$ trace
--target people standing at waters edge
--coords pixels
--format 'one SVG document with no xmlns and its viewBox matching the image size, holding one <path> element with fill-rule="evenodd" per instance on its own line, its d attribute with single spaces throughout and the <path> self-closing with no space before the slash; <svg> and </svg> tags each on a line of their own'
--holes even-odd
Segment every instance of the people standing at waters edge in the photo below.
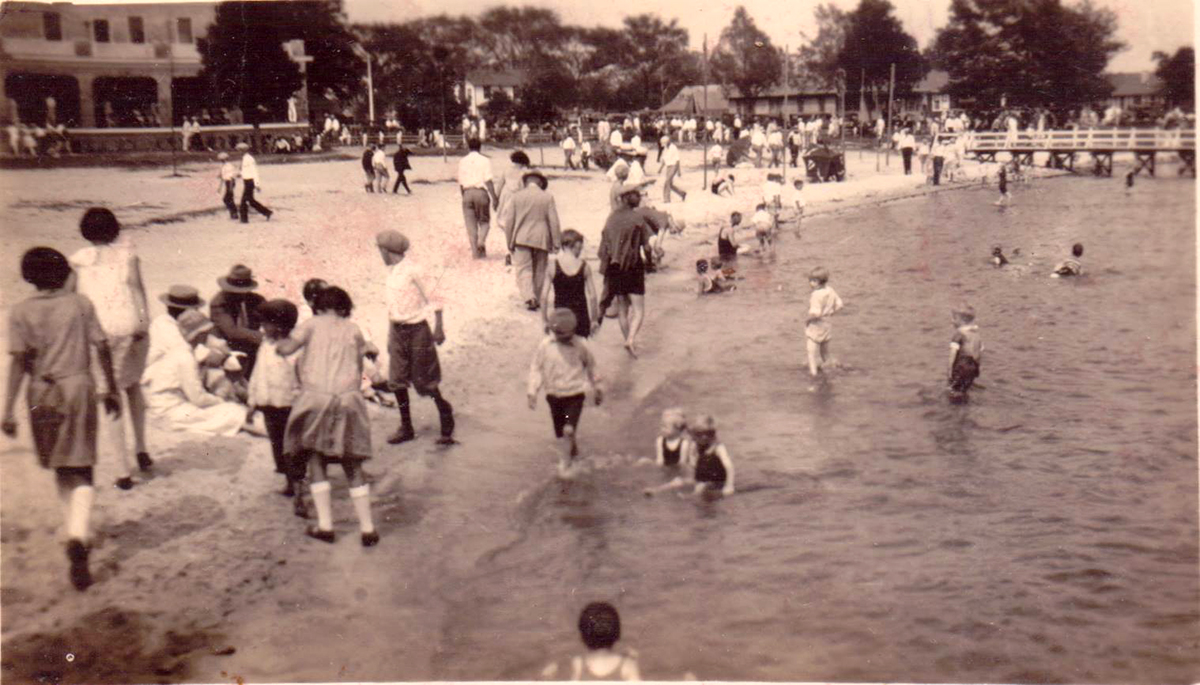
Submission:
<svg viewBox="0 0 1200 685">
<path fill-rule="evenodd" d="M 259 309 L 263 319 L 264 337 L 258 361 L 249 379 L 247 403 L 251 411 L 262 411 L 275 465 L 275 471 L 285 477 L 285 487 L 281 494 L 288 497 L 296 496 L 304 476 L 305 464 L 298 464 L 285 449 L 285 433 L 292 406 L 301 389 L 296 369 L 297 357 L 280 355 L 275 346 L 287 338 L 297 324 L 298 310 L 292 303 L 281 299 L 266 301 Z M 306 515 L 302 499 L 297 499 L 295 511 L 298 515 Z"/>
<path fill-rule="evenodd" d="M 618 318 L 624 339 L 624 347 L 630 355 L 636 358 L 636 338 L 644 319 L 645 272 L 647 262 L 652 261 L 649 251 L 649 237 L 651 232 L 647 218 L 636 210 L 640 203 L 640 186 L 625 184 L 620 196 L 625 205 L 610 214 L 603 229 L 598 254 L 601 272 L 604 276 L 604 294 L 597 315 L 597 327 L 603 322 L 603 314 L 615 298 L 618 308 Z"/>
<path fill-rule="evenodd" d="M 153 463 L 147 451 L 145 426 L 146 404 L 139 382 L 146 367 L 149 350 L 149 325 L 148 306 L 138 255 L 127 239 L 123 237 L 116 216 L 106 208 L 94 207 L 86 211 L 80 223 L 81 234 L 93 245 L 74 253 L 69 261 L 76 271 L 76 292 L 87 297 L 93 304 L 96 316 L 107 337 L 117 385 L 107 389 L 112 393 L 125 398 L 124 408 L 130 418 L 133 431 L 135 460 L 126 444 L 123 420 L 114 420 L 109 427 L 110 448 L 120 456 L 122 474 L 116 483 L 122 490 L 133 487 L 132 474 L 135 463 L 143 471 L 149 471 Z"/>
<path fill-rule="evenodd" d="M 477 258 L 486 258 L 485 242 L 490 228 L 490 213 L 493 203 L 499 205 L 494 186 L 490 159 L 480 153 L 481 143 L 478 138 L 469 138 L 468 143 L 469 153 L 459 162 L 458 173 L 458 181 L 462 197 L 463 214 L 472 255 Z"/>
<path fill-rule="evenodd" d="M 405 172 L 412 169 L 409 159 L 411 151 L 404 147 L 403 144 L 398 142 L 398 148 L 393 157 L 393 164 L 397 177 L 392 189 L 392 194 L 397 194 L 401 183 L 405 188 L 407 193 L 411 195 L 412 193 L 406 179 Z"/>
<path fill-rule="evenodd" d="M 239 220 L 239 208 L 235 202 L 235 187 L 238 176 L 238 169 L 229 159 L 228 153 L 222 152 L 217 155 L 218 161 L 222 163 L 218 176 L 219 180 L 218 193 L 222 193 L 223 201 L 230 214 L 231 220 Z"/>
<path fill-rule="evenodd" d="M 952 311 L 952 318 L 956 331 L 950 342 L 950 355 L 948 372 L 950 393 L 953 400 L 964 400 L 968 391 L 980 373 L 980 365 L 984 348 L 979 332 L 979 327 L 975 323 L 975 310 L 969 305 L 962 305 Z"/>
<path fill-rule="evenodd" d="M 524 151 L 517 150 L 510 154 L 510 166 L 499 178 L 494 187 L 497 195 L 494 204 L 497 215 L 497 222 L 505 236 L 505 244 L 508 251 L 506 258 L 506 266 L 511 264 L 511 246 L 513 226 L 505 221 L 506 208 L 513 195 L 523 187 L 523 175 L 531 168 L 531 161 Z"/>
<path fill-rule="evenodd" d="M 600 315 L 598 311 L 597 292 L 591 267 L 582 257 L 584 237 L 572 228 L 562 232 L 561 241 L 562 249 L 551 257 L 548 269 L 551 278 L 546 279 L 540 294 L 544 323 L 548 327 L 550 323 L 550 313 L 558 309 L 571 310 L 576 319 L 576 335 L 585 339 L 591 336 L 593 320 Z"/>
<path fill-rule="evenodd" d="M 387 440 L 389 444 L 399 444 L 415 438 L 410 409 L 408 390 L 410 383 L 419 395 L 430 397 L 434 402 L 439 414 L 441 434 L 437 445 L 457 445 L 453 437 L 455 423 L 452 406 L 440 394 L 441 371 L 436 346 L 445 341 L 441 301 L 435 298 L 425 274 L 407 257 L 410 241 L 398 231 L 388 230 L 377 233 L 376 240 L 383 262 L 389 269 L 386 285 L 387 308 L 390 327 L 388 340 L 389 364 L 388 384 L 395 393 L 402 424 Z M 431 312 L 435 322 L 432 331 L 427 321 Z"/>
<path fill-rule="evenodd" d="M 66 257 L 49 247 L 36 247 L 25 252 L 21 261 L 22 278 L 37 288 L 36 294 L 14 305 L 9 315 L 9 350 L 11 354 L 1 429 L 11 439 L 18 433 L 13 407 L 25 376 L 29 376 L 27 391 L 31 433 L 39 463 L 43 468 L 54 469 L 58 494 L 65 514 L 66 551 L 70 564 L 69 578 L 76 589 L 82 591 L 93 583 L 88 565 L 91 514 L 94 497 L 94 466 L 97 460 L 97 403 L 102 403 L 108 416 L 115 421 L 120 419 L 120 402 L 116 395 L 117 382 L 107 340 L 90 299 L 67 288 L 72 271 Z M 90 367 L 90 347 L 94 347 L 107 390 L 98 396 Z"/>
<path fill-rule="evenodd" d="M 554 198 L 546 189 L 548 183 L 544 175 L 535 169 L 525 173 L 522 179 L 523 188 L 515 193 L 507 204 L 505 213 L 500 219 L 501 224 L 511 226 L 510 248 L 517 281 L 518 291 L 527 309 L 534 311 L 538 310 L 540 296 L 546 275 L 547 258 L 550 251 L 557 252 L 561 243 L 560 224 Z"/>
<path fill-rule="evenodd" d="M 255 158 L 250 154 L 248 143 L 242 142 L 237 144 L 236 149 L 243 151 L 240 174 L 243 180 L 243 193 L 240 205 L 240 221 L 248 224 L 248 211 L 252 207 L 269 220 L 273 212 L 255 200 L 254 194 L 257 186 L 261 189 L 259 185 L 260 178 Z"/>
<path fill-rule="evenodd" d="M 225 340 L 233 350 L 246 356 L 244 367 L 247 374 L 252 373 L 258 348 L 262 341 L 261 318 L 257 309 L 266 299 L 255 291 L 259 287 L 250 268 L 240 264 L 232 266 L 229 273 L 216 279 L 221 291 L 213 297 L 210 306 L 210 316 L 219 336 Z"/>
<path fill-rule="evenodd" d="M 816 267 L 810 273 L 809 284 L 813 291 L 810 300 L 810 304 L 805 330 L 808 364 L 811 377 L 815 378 L 822 372 L 825 365 L 831 358 L 829 345 L 832 335 L 830 317 L 844 306 L 842 300 L 832 288 L 828 286 L 829 273 L 824 267 Z"/>
<path fill-rule="evenodd" d="M 665 149 L 661 167 L 666 169 L 666 175 L 663 188 L 663 200 L 666 204 L 671 202 L 671 193 L 674 192 L 680 195 L 681 201 L 686 201 L 687 193 L 675 187 L 674 180 L 677 176 L 681 176 L 681 163 L 679 150 L 675 143 L 668 138 L 664 137 Z"/>
<path fill-rule="evenodd" d="M 556 438 L 566 441 L 558 466 L 559 475 L 565 475 L 572 461 L 578 454 L 576 434 L 587 391 L 592 391 L 596 406 L 602 403 L 603 393 L 597 383 L 596 364 L 595 359 L 582 338 L 576 335 L 577 322 L 574 313 L 567 309 L 556 309 L 548 318 L 549 335 L 540 343 L 531 362 L 527 391 L 528 406 L 531 410 L 536 408 L 538 392 L 544 388 Z"/>
<path fill-rule="evenodd" d="M 276 343 L 276 354 L 287 356 L 302 350 L 297 363 L 302 388 L 293 405 L 285 428 L 284 453 L 293 455 L 299 463 L 307 461 L 311 476 L 309 490 L 318 518 L 317 525 L 306 528 L 307 536 L 328 543 L 334 543 L 331 486 L 325 473 L 330 463 L 341 463 L 349 485 L 349 493 L 360 527 L 362 547 L 371 547 L 379 542 L 370 510 L 370 487 L 363 476 L 362 463 L 373 456 L 369 416 L 360 388 L 362 361 L 368 347 L 360 329 L 349 318 L 354 304 L 344 289 L 332 285 L 317 294 L 315 316 L 293 330 L 290 336 Z"/>
</svg>

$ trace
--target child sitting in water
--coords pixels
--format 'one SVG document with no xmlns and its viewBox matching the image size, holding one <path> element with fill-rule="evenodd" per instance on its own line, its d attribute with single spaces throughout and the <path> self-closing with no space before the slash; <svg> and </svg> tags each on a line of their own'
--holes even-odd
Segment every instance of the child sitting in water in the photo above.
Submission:
<svg viewBox="0 0 1200 685">
<path fill-rule="evenodd" d="M 620 653 L 612 649 L 620 637 L 620 620 L 616 609 L 608 602 L 592 602 L 583 609 L 578 622 L 581 637 L 588 650 L 584 655 L 573 657 L 562 674 L 557 663 L 552 663 L 542 671 L 543 679 L 579 680 L 636 681 L 641 680 L 635 653 L 630 649 Z"/>
<path fill-rule="evenodd" d="M 1008 264 L 1008 260 L 1003 253 L 1000 246 L 993 247 L 991 263 L 997 268 L 1002 267 Z"/>
<path fill-rule="evenodd" d="M 687 465 L 691 467 L 691 475 L 677 477 L 666 484 L 643 491 L 646 496 L 651 496 L 659 492 L 694 485 L 694 494 L 702 494 L 708 491 L 718 491 L 725 496 L 735 493 L 734 480 L 734 468 L 731 458 L 723 444 L 717 441 L 715 419 L 710 415 L 703 415 L 688 428 L 694 443 L 688 447 L 693 459 Z"/>
<path fill-rule="evenodd" d="M 1080 260 L 1084 249 L 1081 243 L 1076 243 L 1072 249 L 1072 257 L 1065 260 L 1057 265 L 1051 275 L 1051 277 L 1055 278 L 1067 276 L 1078 276 L 1082 275 L 1082 266 Z"/>
<path fill-rule="evenodd" d="M 727 283 L 725 276 L 721 270 L 719 260 L 712 260 L 717 266 L 710 269 L 710 261 L 705 259 L 698 259 L 696 265 L 698 284 L 698 294 L 718 294 L 733 290 L 737 287 Z"/>
<path fill-rule="evenodd" d="M 730 226 L 720 228 L 718 235 L 718 253 L 721 259 L 727 259 L 736 258 L 740 247 L 736 238 L 737 231 L 742 219 L 741 213 L 736 211 L 731 213 L 730 220 Z"/>
<path fill-rule="evenodd" d="M 656 465 L 668 467 L 692 466 L 694 444 L 690 440 L 687 434 L 686 416 L 683 410 L 679 408 L 669 408 L 662 413 L 661 434 L 655 441 Z"/>
<path fill-rule="evenodd" d="M 843 307 L 843 302 L 835 291 L 827 285 L 830 273 L 822 267 L 817 267 L 810 272 L 809 284 L 813 291 L 810 300 L 810 307 L 805 329 L 807 353 L 810 373 L 811 377 L 816 378 L 829 358 L 829 342 L 831 338 L 831 325 L 828 319 Z"/>
<path fill-rule="evenodd" d="M 949 385 L 952 399 L 965 399 L 966 393 L 980 373 L 980 364 L 984 347 L 979 332 L 979 327 L 975 323 L 975 310 L 969 305 L 963 305 L 952 312 L 952 318 L 956 331 L 950 343 L 949 376 Z"/>
<path fill-rule="evenodd" d="M 536 408 L 538 391 L 544 387 L 556 437 L 560 439 L 566 438 L 564 453 L 559 460 L 559 474 L 564 474 L 578 451 L 575 435 L 584 404 L 586 390 L 592 390 L 597 407 L 602 402 L 603 394 L 597 383 L 594 358 L 584 342 L 576 333 L 576 316 L 570 309 L 555 309 L 548 323 L 552 334 L 540 343 L 531 362 L 528 383 L 528 403 L 531 410 Z"/>
</svg>

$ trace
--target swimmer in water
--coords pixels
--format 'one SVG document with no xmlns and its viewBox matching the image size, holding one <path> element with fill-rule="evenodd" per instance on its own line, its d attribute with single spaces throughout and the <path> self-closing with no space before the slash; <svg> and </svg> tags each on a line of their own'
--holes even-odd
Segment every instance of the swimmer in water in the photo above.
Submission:
<svg viewBox="0 0 1200 685">
<path fill-rule="evenodd" d="M 1006 165 L 1002 165 L 999 170 L 998 175 L 998 182 L 1000 197 L 994 204 L 998 206 L 1006 205 L 1011 201 L 1011 196 L 1008 190 L 1008 174 Z"/>
<path fill-rule="evenodd" d="M 952 399 L 960 401 L 965 400 L 967 392 L 980 373 L 980 366 L 984 347 L 979 332 L 979 327 L 975 323 L 975 312 L 972 306 L 965 304 L 952 311 L 952 318 L 956 331 L 950 342 L 949 374 L 949 387 Z"/>
<path fill-rule="evenodd" d="M 1009 263 L 1008 260 L 1003 253 L 1000 246 L 993 247 L 991 263 L 998 268 L 1005 266 Z"/>
<path fill-rule="evenodd" d="M 572 657 L 564 669 L 557 663 L 552 663 L 543 670 L 542 675 L 544 679 L 577 681 L 586 680 L 625 681 L 640 681 L 640 675 L 636 659 L 636 652 L 628 649 L 618 651 L 613 648 L 620 637 L 620 619 L 616 609 L 608 602 L 592 602 L 583 609 L 578 622 L 581 637 L 588 651 L 584 655 Z"/>
<path fill-rule="evenodd" d="M 650 496 L 663 491 L 691 486 L 697 495 L 710 491 L 717 491 L 726 496 L 731 495 L 735 492 L 734 479 L 734 466 L 731 458 L 724 445 L 717 440 L 715 419 L 710 415 L 704 415 L 688 427 L 694 442 L 694 460 L 689 476 L 681 476 L 664 485 L 644 490 L 645 495 Z"/>
<path fill-rule="evenodd" d="M 1051 278 L 1078 276 L 1082 275 L 1082 266 L 1080 260 L 1082 256 L 1084 249 L 1081 243 L 1076 243 L 1072 249 L 1072 257 L 1065 260 L 1056 265 L 1054 270 L 1051 274 Z"/>
<path fill-rule="evenodd" d="M 727 279 L 721 269 L 721 262 L 716 259 L 711 261 L 704 259 L 700 259 L 696 261 L 697 279 L 697 290 L 699 295 L 710 294 L 718 294 L 736 289 L 735 285 L 727 283 Z"/>
</svg>

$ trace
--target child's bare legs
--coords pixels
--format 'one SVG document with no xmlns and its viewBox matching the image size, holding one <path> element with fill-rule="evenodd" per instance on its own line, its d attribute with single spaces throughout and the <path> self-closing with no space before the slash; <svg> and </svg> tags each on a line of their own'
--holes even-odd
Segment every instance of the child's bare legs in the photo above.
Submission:
<svg viewBox="0 0 1200 685">
<path fill-rule="evenodd" d="M 67 554 L 71 562 L 70 578 L 76 589 L 83 592 L 92 582 L 87 563 L 88 555 L 87 543 L 89 538 L 90 511 L 94 500 L 93 472 L 91 466 L 81 468 L 56 468 L 56 487 L 64 510 L 65 528 L 68 539 Z"/>
<path fill-rule="evenodd" d="M 146 405 L 143 393 L 139 384 L 134 384 L 125 389 L 125 394 L 127 401 L 127 407 L 134 433 L 135 451 L 140 454 L 147 453 L 146 436 Z M 139 464 L 143 461 L 139 458 Z"/>
<path fill-rule="evenodd" d="M 820 370 L 820 366 L 821 344 L 815 341 L 810 338 L 806 338 L 807 354 L 810 376 L 816 378 Z"/>
<path fill-rule="evenodd" d="M 629 303 L 628 296 L 624 295 L 618 295 L 615 301 L 617 307 L 618 321 L 624 338 L 628 341 L 629 335 Z"/>
<path fill-rule="evenodd" d="M 631 355 L 636 356 L 635 340 L 644 320 L 644 295 L 628 294 L 630 311 L 629 320 L 629 330 L 625 346 Z"/>
<path fill-rule="evenodd" d="M 828 365 L 834 365 L 830 349 L 830 341 L 827 340 L 820 343 L 820 351 L 819 349 L 821 367 L 823 368 Z"/>
</svg>

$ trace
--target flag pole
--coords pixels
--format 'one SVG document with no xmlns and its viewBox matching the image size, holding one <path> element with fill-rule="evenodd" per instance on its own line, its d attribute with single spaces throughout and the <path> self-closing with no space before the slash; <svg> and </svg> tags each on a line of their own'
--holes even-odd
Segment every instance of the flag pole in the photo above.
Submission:
<svg viewBox="0 0 1200 685">
<path fill-rule="evenodd" d="M 707 35 L 705 32 L 703 42 L 703 73 L 704 103 L 704 118 L 707 120 L 709 113 L 707 106 L 708 79 Z M 703 183 L 702 190 L 708 188 L 707 173 L 708 170 L 707 159 L 708 146 L 706 141 L 702 146 L 703 174 Z"/>
<path fill-rule="evenodd" d="M 781 113 L 783 118 L 783 130 L 788 131 L 787 122 L 788 122 L 787 105 L 788 92 L 790 85 L 790 46 L 785 44 L 784 55 L 784 77 L 783 100 L 781 109 Z M 787 156 L 785 147 L 784 157 L 782 166 L 783 168 L 783 181 L 786 186 L 787 178 Z"/>
<path fill-rule="evenodd" d="M 890 143 L 894 125 L 892 120 L 893 116 L 892 106 L 893 107 L 895 76 L 895 63 L 890 64 L 890 71 L 888 109 L 888 141 L 889 145 L 887 155 L 887 163 L 890 167 L 890 158 L 891 148 Z"/>
</svg>

